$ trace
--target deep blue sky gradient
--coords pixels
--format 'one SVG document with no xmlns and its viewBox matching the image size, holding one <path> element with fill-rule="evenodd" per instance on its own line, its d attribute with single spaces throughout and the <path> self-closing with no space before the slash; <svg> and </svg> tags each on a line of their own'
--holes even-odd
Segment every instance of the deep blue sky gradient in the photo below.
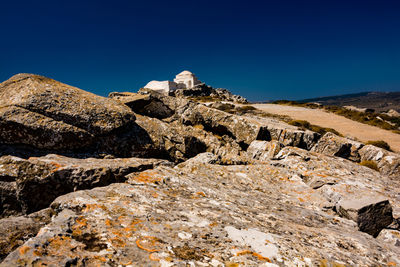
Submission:
<svg viewBox="0 0 400 267">
<path fill-rule="evenodd" d="M 1 1 L 0 6 L 0 81 L 5 80 L 17 73 L 24 72 L 41 74 L 101 95 L 106 95 L 112 91 L 135 91 L 151 80 L 172 80 L 176 74 L 185 69 L 192 71 L 203 81 L 215 87 L 227 88 L 252 100 L 287 99 L 299 99 L 374 90 L 385 91 L 400 91 L 400 0 L 358 0 L 320 0 L 210 1 L 206 0 L 168 1 L 100 1 L 22 1 Z"/>
</svg>

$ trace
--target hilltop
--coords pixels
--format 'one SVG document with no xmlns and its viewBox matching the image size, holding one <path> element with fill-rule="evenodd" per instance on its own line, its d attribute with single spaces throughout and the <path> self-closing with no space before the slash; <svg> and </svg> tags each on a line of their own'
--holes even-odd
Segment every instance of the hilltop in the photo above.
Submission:
<svg viewBox="0 0 400 267">
<path fill-rule="evenodd" d="M 400 205 L 398 189 L 400 185 L 400 154 L 340 136 L 329 131 L 317 132 L 291 125 L 272 115 L 244 104 L 244 98 L 209 87 L 179 89 L 173 94 L 144 89 L 134 92 L 113 92 L 106 98 L 35 74 L 19 74 L 0 84 L 0 254 L 1 266 L 264 266 L 395 266 L 400 264 Z"/>
<path fill-rule="evenodd" d="M 349 94 L 333 96 L 314 98 L 300 100 L 298 101 L 303 103 L 312 102 L 319 103 L 324 105 L 347 106 L 354 106 L 360 108 L 366 108 L 375 110 L 377 112 L 386 112 L 392 109 L 400 112 L 400 92 L 360 92 L 362 93 Z"/>
</svg>

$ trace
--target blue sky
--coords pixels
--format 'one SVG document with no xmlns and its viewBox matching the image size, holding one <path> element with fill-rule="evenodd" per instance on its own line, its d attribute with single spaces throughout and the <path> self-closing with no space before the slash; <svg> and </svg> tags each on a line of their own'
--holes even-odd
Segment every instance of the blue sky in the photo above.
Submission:
<svg viewBox="0 0 400 267">
<path fill-rule="evenodd" d="M 221 1 L 216 0 L 166 1 L 26 1 L 3 1 L 0 5 L 1 14 L 0 19 L 0 80 L 5 80 L 17 73 L 24 72 L 41 74 L 101 95 L 106 95 L 112 91 L 136 91 L 150 80 L 171 80 L 179 72 L 186 69 L 192 71 L 203 81 L 212 86 L 227 88 L 252 100 L 289 99 L 298 99 L 366 91 L 400 91 L 400 1 L 307 0 Z"/>
</svg>

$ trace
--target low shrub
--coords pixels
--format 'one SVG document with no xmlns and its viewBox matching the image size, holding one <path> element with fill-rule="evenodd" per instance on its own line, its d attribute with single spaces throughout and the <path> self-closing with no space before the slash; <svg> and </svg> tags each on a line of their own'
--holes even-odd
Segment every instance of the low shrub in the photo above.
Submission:
<svg viewBox="0 0 400 267">
<path fill-rule="evenodd" d="M 236 107 L 236 111 L 239 112 L 245 112 L 257 110 L 256 108 L 250 105 L 243 105 L 245 106 L 240 106 Z"/>
<path fill-rule="evenodd" d="M 361 161 L 359 164 L 361 165 L 377 171 L 379 171 L 378 167 L 376 162 L 368 160 L 363 160 L 365 161 Z"/>
<path fill-rule="evenodd" d="M 382 140 L 378 140 L 376 141 L 370 141 L 366 142 L 367 145 L 371 145 L 381 148 L 385 149 L 389 151 L 393 151 L 392 150 L 389 144 L 386 142 Z"/>
<path fill-rule="evenodd" d="M 288 124 L 302 128 L 303 130 L 307 129 L 318 133 L 322 135 L 323 135 L 328 132 L 331 132 L 339 136 L 343 136 L 339 132 L 334 129 L 330 128 L 327 128 L 315 125 L 310 124 L 308 121 L 302 120 L 292 120 L 288 122 Z"/>
<path fill-rule="evenodd" d="M 303 127 L 304 128 L 309 129 L 311 125 L 308 121 L 302 120 L 293 120 L 288 123 L 288 124 L 299 127 Z"/>
</svg>

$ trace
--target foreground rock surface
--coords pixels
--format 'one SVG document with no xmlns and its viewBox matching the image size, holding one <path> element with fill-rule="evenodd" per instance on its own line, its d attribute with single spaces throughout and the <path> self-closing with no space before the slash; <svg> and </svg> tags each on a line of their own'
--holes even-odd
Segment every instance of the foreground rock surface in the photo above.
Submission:
<svg viewBox="0 0 400 267">
<path fill-rule="evenodd" d="M 181 164 L 174 168 L 160 166 L 152 170 L 130 174 L 126 183 L 118 183 L 103 187 L 71 193 L 57 198 L 50 207 L 57 214 L 37 235 L 9 255 L 2 264 L 6 266 L 32 264 L 63 265 L 67 264 L 86 265 L 178 266 L 195 265 L 213 266 L 238 264 L 242 265 L 287 266 L 300 265 L 341 264 L 367 266 L 400 264 L 400 249 L 391 243 L 376 239 L 370 234 L 359 232 L 356 222 L 341 217 L 329 208 L 344 198 L 357 198 L 359 194 L 379 194 L 393 202 L 393 213 L 395 217 L 399 215 L 399 204 L 396 200 L 397 184 L 387 184 L 387 179 L 369 169 L 339 158 L 326 156 L 291 147 L 284 147 L 274 159 L 261 164 L 225 166 L 208 163 L 218 163 L 218 159 L 208 153 L 187 164 Z M 314 190 L 308 183 L 317 178 L 327 183 Z"/>
<path fill-rule="evenodd" d="M 6 156 L 0 157 L 0 218 L 12 215 L 27 214 L 48 207 L 51 202 L 57 197 L 63 194 L 73 191 L 107 185 L 114 182 L 120 182 L 125 180 L 125 175 L 137 171 L 142 171 L 146 169 L 152 168 L 165 162 L 161 160 L 132 158 L 116 159 L 97 159 L 93 158 L 81 159 L 72 158 L 56 155 L 48 155 L 43 157 L 24 159 L 11 156 Z"/>
</svg>

